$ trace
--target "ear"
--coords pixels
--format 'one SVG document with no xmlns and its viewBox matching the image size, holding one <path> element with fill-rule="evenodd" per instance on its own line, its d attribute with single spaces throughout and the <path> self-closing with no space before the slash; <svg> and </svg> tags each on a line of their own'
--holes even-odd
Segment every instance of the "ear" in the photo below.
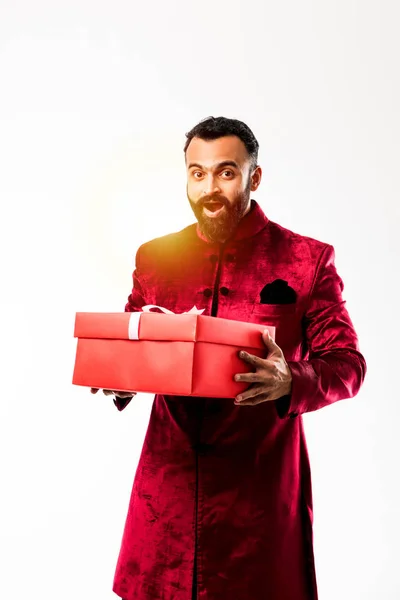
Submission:
<svg viewBox="0 0 400 600">
<path fill-rule="evenodd" d="M 251 191 L 256 191 L 258 188 L 260 184 L 262 176 L 262 170 L 260 166 L 257 166 L 253 172 L 251 176 Z"/>
</svg>

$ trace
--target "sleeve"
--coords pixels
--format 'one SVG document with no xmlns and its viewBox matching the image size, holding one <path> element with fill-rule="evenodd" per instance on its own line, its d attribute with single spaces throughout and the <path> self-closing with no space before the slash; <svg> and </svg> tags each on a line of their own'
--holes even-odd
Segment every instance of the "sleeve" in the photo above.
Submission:
<svg viewBox="0 0 400 600">
<path fill-rule="evenodd" d="M 128 297 L 128 301 L 125 306 L 125 312 L 136 312 L 140 310 L 146 303 L 144 291 L 144 287 L 142 270 L 141 257 L 141 248 L 139 248 L 136 254 L 135 265 L 135 269 L 132 276 L 133 280 L 133 287 L 131 292 Z"/>
<path fill-rule="evenodd" d="M 359 350 L 358 338 L 342 297 L 343 282 L 336 270 L 334 246 L 327 245 L 322 252 L 311 288 L 308 305 L 304 318 L 303 329 L 308 350 L 307 359 L 298 361 L 287 361 L 292 374 L 292 385 L 291 394 L 276 400 L 277 414 L 282 418 L 292 418 L 304 413 L 314 411 L 342 399 L 354 397 L 358 392 L 364 380 L 366 372 L 366 362 Z"/>
<path fill-rule="evenodd" d="M 141 268 L 140 253 L 141 249 L 139 248 L 136 254 L 135 265 L 135 269 L 133 273 L 133 289 L 128 297 L 128 301 L 125 306 L 125 312 L 138 312 L 142 306 L 146 305 L 146 301 L 144 295 Z M 129 404 L 133 397 L 134 396 L 122 398 L 115 395 L 114 403 L 118 410 L 121 411 Z"/>
</svg>

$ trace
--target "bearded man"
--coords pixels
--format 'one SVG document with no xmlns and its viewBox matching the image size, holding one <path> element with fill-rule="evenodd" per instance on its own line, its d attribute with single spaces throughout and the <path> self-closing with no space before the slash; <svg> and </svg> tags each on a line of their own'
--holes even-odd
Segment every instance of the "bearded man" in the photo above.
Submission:
<svg viewBox="0 0 400 600">
<path fill-rule="evenodd" d="M 234 399 L 186 397 L 156 395 L 136 473 L 113 588 L 123 600 L 317 600 L 317 593 L 312 540 L 312 498 L 309 462 L 301 415 L 356 395 L 365 377 L 366 363 L 359 349 L 357 336 L 342 297 L 343 283 L 335 268 L 333 246 L 291 231 L 270 220 L 250 195 L 260 186 L 262 171 L 258 161 L 258 142 L 247 125 L 235 119 L 209 117 L 186 134 L 187 197 L 198 222 L 180 231 L 143 244 L 137 252 L 132 291 L 124 310 L 137 311 L 147 304 L 160 305 L 180 314 L 194 306 L 205 309 L 204 315 L 276 326 L 276 341 L 264 333 L 265 359 L 241 352 L 241 359 L 252 366 L 250 374 L 237 373 L 235 380 L 249 383 L 249 388 Z M 103 391 L 113 395 L 118 410 L 124 409 L 134 394 Z"/>
</svg>

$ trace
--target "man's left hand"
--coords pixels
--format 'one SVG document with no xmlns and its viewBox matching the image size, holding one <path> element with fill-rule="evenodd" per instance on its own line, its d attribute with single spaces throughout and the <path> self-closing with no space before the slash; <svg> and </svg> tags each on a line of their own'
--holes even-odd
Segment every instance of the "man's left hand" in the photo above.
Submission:
<svg viewBox="0 0 400 600">
<path fill-rule="evenodd" d="M 268 351 L 267 359 L 263 359 L 244 351 L 239 351 L 239 357 L 254 368 L 256 372 L 236 374 L 234 377 L 235 381 L 244 382 L 248 382 L 252 384 L 247 390 L 238 395 L 235 399 L 235 404 L 240 406 L 247 405 L 255 405 L 262 402 L 276 400 L 291 393 L 292 381 L 292 377 L 290 369 L 284 357 L 282 350 L 273 340 L 269 334 L 268 329 L 261 335 Z"/>
</svg>

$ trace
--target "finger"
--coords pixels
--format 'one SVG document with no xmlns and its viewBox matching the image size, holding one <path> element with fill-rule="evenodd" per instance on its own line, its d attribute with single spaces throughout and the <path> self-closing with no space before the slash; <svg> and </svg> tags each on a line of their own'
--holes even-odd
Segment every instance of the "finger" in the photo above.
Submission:
<svg viewBox="0 0 400 600">
<path fill-rule="evenodd" d="M 96 394 L 99 390 L 99 388 L 91 388 L 91 392 L 92 394 Z"/>
<path fill-rule="evenodd" d="M 117 391 L 104 389 L 103 392 L 106 396 L 113 395 L 115 395 L 121 398 L 127 398 L 136 395 L 136 392 Z"/>
<path fill-rule="evenodd" d="M 263 331 L 262 337 L 263 341 L 270 353 L 275 352 L 281 353 L 282 351 L 281 349 L 276 343 L 271 336 L 268 330 L 267 329 Z"/>
<path fill-rule="evenodd" d="M 247 382 L 254 383 L 259 383 L 264 382 L 265 379 L 265 375 L 260 373 L 261 372 L 250 372 L 248 373 L 240 373 L 235 375 L 234 378 L 235 381 Z"/>
<path fill-rule="evenodd" d="M 262 370 L 258 370 L 254 372 L 238 373 L 234 375 L 234 380 L 238 381 L 254 383 L 262 383 L 268 385 L 273 383 L 276 369 L 276 365 L 271 361 L 265 360 L 263 364 Z"/>
<path fill-rule="evenodd" d="M 236 396 L 235 400 L 241 403 L 248 400 L 248 399 L 267 392 L 264 385 L 259 385 L 253 384 L 245 391 L 241 393 Z"/>
<path fill-rule="evenodd" d="M 258 367 L 265 367 L 265 359 L 262 359 L 245 351 L 240 351 L 239 354 L 239 358 L 240 358 L 249 364 L 257 368 Z"/>
<path fill-rule="evenodd" d="M 238 406 L 254 406 L 270 400 L 272 399 L 267 395 L 269 394 L 260 394 L 256 396 L 256 397 L 248 399 L 248 400 L 240 402 L 235 401 L 235 405 Z"/>
</svg>

